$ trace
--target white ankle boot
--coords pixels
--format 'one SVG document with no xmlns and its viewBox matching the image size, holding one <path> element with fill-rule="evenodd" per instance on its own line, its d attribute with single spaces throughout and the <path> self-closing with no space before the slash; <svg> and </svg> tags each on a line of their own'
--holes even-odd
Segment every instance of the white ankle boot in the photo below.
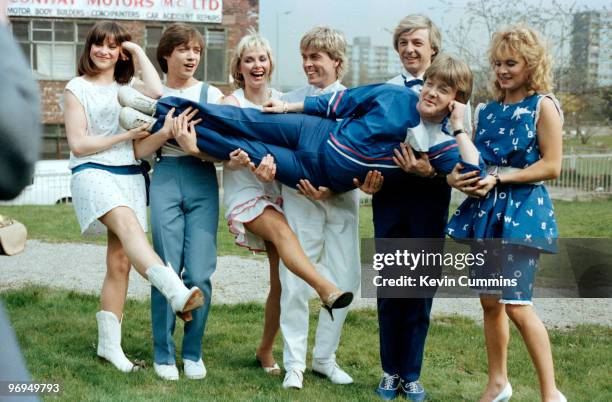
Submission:
<svg viewBox="0 0 612 402">
<path fill-rule="evenodd" d="M 96 316 L 98 327 L 98 340 L 97 355 L 109 361 L 119 370 L 125 372 L 137 371 L 139 367 L 134 365 L 124 354 L 121 347 L 121 323 L 114 313 L 106 311 L 99 311 Z"/>
<path fill-rule="evenodd" d="M 155 99 L 148 97 L 132 87 L 128 86 L 121 86 L 118 92 L 118 100 L 121 106 L 126 107 L 130 107 L 146 114 L 150 116 L 153 116 L 156 110 L 157 103 Z"/>
<path fill-rule="evenodd" d="M 179 277 L 170 266 L 153 266 L 148 269 L 146 273 L 148 278 L 152 285 L 156 287 L 164 296 L 167 299 L 175 313 L 191 311 L 203 305 L 204 303 L 204 297 L 201 290 L 195 286 L 188 290 Z"/>
<path fill-rule="evenodd" d="M 157 119 L 151 116 L 149 116 L 139 111 L 129 107 L 123 107 L 120 112 L 119 117 L 119 125 L 126 130 L 129 130 L 140 127 L 146 124 L 150 126 L 146 129 L 150 130 L 153 125 Z"/>
</svg>

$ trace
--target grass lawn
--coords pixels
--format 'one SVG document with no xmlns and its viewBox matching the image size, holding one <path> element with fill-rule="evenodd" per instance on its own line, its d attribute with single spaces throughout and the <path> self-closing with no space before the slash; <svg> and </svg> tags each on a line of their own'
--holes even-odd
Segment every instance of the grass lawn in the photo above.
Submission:
<svg viewBox="0 0 612 402">
<path fill-rule="evenodd" d="M 37 239 L 52 242 L 84 242 L 100 244 L 105 244 L 106 240 L 105 236 L 83 238 L 80 233 L 72 205 L 55 205 L 53 206 L 0 206 L 0 214 L 14 218 L 25 224 L 28 229 L 30 239 Z M 612 199 L 587 202 L 566 202 L 558 201 L 554 203 L 561 236 L 566 238 L 577 237 L 612 237 Z M 239 255 L 246 256 L 253 255 L 246 249 L 234 245 L 234 239 L 227 229 L 227 224 L 223 218 L 223 213 L 219 213 L 218 246 L 219 255 Z M 360 238 L 373 237 L 372 212 L 370 206 L 362 206 L 360 210 Z M 451 206 L 450 210 L 451 214 L 456 206 Z"/>
<path fill-rule="evenodd" d="M 254 362 L 254 351 L 261 334 L 263 304 L 245 304 L 230 306 L 213 305 L 204 342 L 205 360 L 210 374 L 202 381 L 163 382 L 157 379 L 151 368 L 127 376 L 95 357 L 96 331 L 95 312 L 99 309 L 98 297 L 71 292 L 31 287 L 0 294 L 8 311 L 33 377 L 40 382 L 59 382 L 63 389 L 62 400 L 78 401 L 87 400 L 122 401 L 159 400 L 169 401 L 198 400 L 247 400 L 254 401 L 283 400 L 366 401 L 374 399 L 373 391 L 380 377 L 376 312 L 372 310 L 354 311 L 348 317 L 338 355 L 339 362 L 355 378 L 355 384 L 346 387 L 336 386 L 307 372 L 304 379 L 305 388 L 300 391 L 284 391 L 281 386 L 282 379 L 264 376 Z M 444 317 L 434 320 L 429 334 L 422 380 L 429 394 L 429 401 L 474 401 L 486 384 L 486 364 L 482 328 L 469 319 L 458 317 Z M 612 384 L 609 379 L 612 350 L 612 327 L 580 326 L 566 331 L 550 330 L 559 386 L 571 401 L 612 401 Z M 89 242 L 104 244 L 104 237 L 85 239 L 80 236 L 73 209 L 69 204 L 45 207 L 0 207 L 0 213 L 19 220 L 28 226 L 30 238 L 53 242 Z M 612 200 L 579 203 L 555 202 L 557 219 L 562 237 L 612 237 Z M 125 310 L 123 346 L 130 358 L 152 362 L 150 318 L 148 303 L 129 300 Z M 509 352 L 509 372 L 517 401 L 535 401 L 539 399 L 537 380 L 526 350 L 514 328 Z M 234 254 L 248 256 L 249 252 L 234 245 L 224 221 L 220 219 L 218 238 L 220 255 Z M 371 207 L 365 206 L 360 209 L 360 237 L 373 237 Z M 279 338 L 275 351 L 276 358 L 281 359 L 282 346 Z M 312 303 L 311 338 L 314 314 L 319 308 Z"/>
<path fill-rule="evenodd" d="M 595 149 L 601 152 L 608 152 L 612 151 L 612 136 L 607 135 L 603 136 L 594 136 L 590 138 L 587 144 L 582 144 L 579 138 L 574 137 L 572 138 L 567 138 L 563 140 L 563 148 L 566 153 L 573 149 L 577 153 L 592 153 L 594 149 Z"/>
<path fill-rule="evenodd" d="M 95 357 L 96 325 L 94 315 L 98 308 L 98 297 L 35 287 L 6 292 L 1 295 L 10 315 L 23 352 L 35 380 L 48 383 L 60 383 L 63 391 L 62 400 L 142 401 L 147 400 L 180 401 L 194 400 L 305 401 L 366 401 L 374 399 L 373 392 L 380 375 L 376 313 L 372 311 L 354 311 L 348 317 L 338 355 L 339 362 L 356 380 L 351 386 L 335 386 L 307 371 L 302 391 L 284 391 L 281 386 L 282 379 L 266 376 L 254 363 L 254 351 L 261 334 L 263 306 L 256 304 L 229 306 L 213 305 L 204 342 L 205 361 L 208 369 L 208 377 L 201 381 L 165 382 L 157 379 L 151 367 L 127 376 Z M 430 396 L 428 401 L 474 401 L 486 383 L 486 363 L 481 327 L 470 320 L 457 317 L 442 317 L 433 321 L 429 334 L 422 380 Z M 570 401 L 612 401 L 612 384 L 609 380 L 612 329 L 594 326 L 581 326 L 568 331 L 550 331 L 559 385 Z M 130 358 L 152 362 L 150 319 L 148 303 L 129 300 L 126 309 L 123 334 L 123 347 Z M 515 401 L 537 401 L 539 397 L 536 376 L 519 335 L 513 329 L 509 353 L 509 373 L 515 392 Z M 274 354 L 280 359 L 282 347 L 279 339 Z M 311 317 L 311 338 L 314 317 L 314 313 Z M 319 311 L 313 303 L 311 311 Z"/>
</svg>

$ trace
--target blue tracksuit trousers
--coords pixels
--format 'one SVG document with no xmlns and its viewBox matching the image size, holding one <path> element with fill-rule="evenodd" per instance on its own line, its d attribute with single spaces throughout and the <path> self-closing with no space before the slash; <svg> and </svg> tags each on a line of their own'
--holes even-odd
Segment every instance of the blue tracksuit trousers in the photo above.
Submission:
<svg viewBox="0 0 612 402">
<path fill-rule="evenodd" d="M 330 186 L 329 178 L 325 168 L 323 151 L 326 140 L 337 124 L 334 120 L 303 114 L 265 114 L 255 109 L 234 107 L 226 105 L 200 104 L 185 99 L 174 97 L 166 97 L 158 101 L 156 115 L 158 119 L 151 132 L 156 132 L 163 124 L 164 118 L 170 108 L 176 108 L 177 112 L 191 106 L 198 109 L 200 113 L 193 119 L 202 118 L 202 122 L 196 125 L 198 148 L 209 155 L 222 160 L 229 160 L 229 153 L 239 148 L 248 153 L 251 159 L 257 164 L 269 153 L 273 156 L 277 165 L 276 179 L 294 188 L 300 179 L 309 179 L 314 186 Z"/>
</svg>

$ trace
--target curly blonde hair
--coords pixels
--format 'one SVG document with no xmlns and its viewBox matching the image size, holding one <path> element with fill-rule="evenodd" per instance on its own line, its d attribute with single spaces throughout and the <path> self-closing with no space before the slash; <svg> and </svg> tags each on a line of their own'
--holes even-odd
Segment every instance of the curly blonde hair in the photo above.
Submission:
<svg viewBox="0 0 612 402">
<path fill-rule="evenodd" d="M 489 62 L 493 68 L 496 61 L 500 59 L 501 55 L 508 52 L 513 53 L 523 58 L 526 63 L 528 71 L 528 79 L 524 87 L 529 91 L 534 91 L 540 93 L 548 93 L 552 91 L 552 63 L 546 46 L 539 33 L 532 28 L 522 24 L 511 26 L 497 32 L 493 35 L 491 45 L 489 51 Z M 494 71 L 493 70 L 491 85 L 494 97 L 499 101 L 503 100 L 505 93 L 500 87 Z"/>
<path fill-rule="evenodd" d="M 268 72 L 268 81 L 270 80 L 274 69 L 274 62 L 272 56 L 271 46 L 267 40 L 254 30 L 249 29 L 246 35 L 241 38 L 234 51 L 230 63 L 230 74 L 233 79 L 233 84 L 236 88 L 240 88 L 244 89 L 245 85 L 245 80 L 240 70 L 240 66 L 244 52 L 253 49 L 260 48 L 266 51 L 270 64 L 270 68 Z"/>
</svg>

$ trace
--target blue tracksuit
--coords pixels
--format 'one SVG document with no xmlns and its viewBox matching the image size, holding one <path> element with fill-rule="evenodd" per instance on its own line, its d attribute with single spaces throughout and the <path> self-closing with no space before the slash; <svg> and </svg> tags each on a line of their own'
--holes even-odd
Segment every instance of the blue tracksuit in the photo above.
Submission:
<svg viewBox="0 0 612 402">
<path fill-rule="evenodd" d="M 277 179 L 288 186 L 295 186 L 300 179 L 309 179 L 314 186 L 327 186 L 337 193 L 353 189 L 353 178 L 364 179 L 368 171 L 375 169 L 382 170 L 387 184 L 404 174 L 392 160 L 393 150 L 406 140 L 411 130 L 424 129 L 416 108 L 418 97 L 409 89 L 387 84 L 374 84 L 315 97 L 307 97 L 304 103 L 304 114 L 266 114 L 253 109 L 246 109 L 225 105 L 200 104 L 181 98 L 167 97 L 158 101 L 156 113 L 158 120 L 153 128 L 153 132 L 162 127 L 164 115 L 174 106 L 179 114 L 187 106 L 193 106 L 199 110 L 197 117 L 204 120 L 196 126 L 198 146 L 201 150 L 219 159 L 226 160 L 230 152 L 238 148 L 244 149 L 257 164 L 267 154 L 274 156 L 277 166 Z M 438 171 L 449 172 L 460 159 L 457 144 L 450 135 L 447 140 L 436 144 L 428 150 L 432 164 Z M 443 125 L 436 125 L 436 130 L 441 130 Z"/>
</svg>

